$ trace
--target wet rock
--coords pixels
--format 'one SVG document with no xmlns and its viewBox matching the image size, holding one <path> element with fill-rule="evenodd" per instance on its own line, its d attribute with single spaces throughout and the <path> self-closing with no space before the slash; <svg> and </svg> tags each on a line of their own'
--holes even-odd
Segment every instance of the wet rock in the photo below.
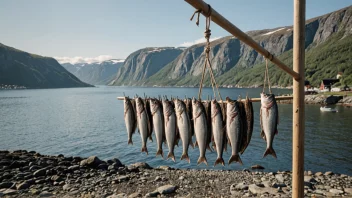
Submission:
<svg viewBox="0 0 352 198">
<path fill-rule="evenodd" d="M 14 183 L 10 182 L 2 182 L 4 183 L 0 183 L 0 189 L 6 188 L 10 188 Z"/>
<path fill-rule="evenodd" d="M 283 188 L 288 186 L 284 183 L 273 183 L 272 186 L 274 188 Z"/>
<path fill-rule="evenodd" d="M 108 170 L 108 165 L 106 164 L 99 164 L 97 168 L 97 169 L 104 170 Z"/>
<path fill-rule="evenodd" d="M 128 167 L 131 167 L 145 169 L 152 169 L 147 163 L 141 162 L 136 162 L 138 163 L 132 164 Z"/>
<path fill-rule="evenodd" d="M 116 179 L 120 182 L 127 181 L 131 178 L 128 176 L 121 176 Z"/>
<path fill-rule="evenodd" d="M 170 185 L 165 185 L 160 187 L 156 190 L 161 194 L 169 194 L 174 193 L 177 188 L 176 186 Z"/>
<path fill-rule="evenodd" d="M 316 180 L 311 176 L 304 176 L 304 181 L 307 182 L 316 182 Z"/>
<path fill-rule="evenodd" d="M 65 191 L 69 191 L 71 188 L 72 187 L 68 184 L 66 184 L 61 188 Z"/>
<path fill-rule="evenodd" d="M 46 183 L 46 180 L 44 179 L 38 179 L 40 180 L 35 180 L 35 184 L 42 184 Z"/>
<path fill-rule="evenodd" d="M 80 166 L 86 166 L 95 168 L 99 166 L 102 162 L 97 156 L 90 156 L 90 157 L 86 159 L 81 161 L 80 164 Z"/>
<path fill-rule="evenodd" d="M 40 193 L 39 196 L 40 197 L 52 197 L 53 195 L 53 193 L 46 191 L 44 191 Z"/>
<path fill-rule="evenodd" d="M 30 186 L 30 184 L 26 182 L 22 182 L 24 183 L 21 183 L 16 186 L 17 190 L 19 190 L 28 189 Z"/>
<path fill-rule="evenodd" d="M 34 172 L 33 175 L 35 177 L 45 176 L 46 174 L 46 168 L 41 168 L 43 169 L 40 169 Z"/>
<path fill-rule="evenodd" d="M 155 182 L 160 181 L 163 179 L 159 176 L 157 176 L 154 180 Z"/>
<path fill-rule="evenodd" d="M 324 174 L 322 172 L 318 172 L 314 174 L 316 175 L 314 176 L 318 176 L 316 177 L 321 176 Z"/>
<path fill-rule="evenodd" d="M 78 165 L 74 165 L 69 167 L 68 166 L 68 170 L 73 170 L 71 171 L 77 170 L 81 167 Z"/>
<path fill-rule="evenodd" d="M 324 176 L 325 174 L 325 176 L 329 176 L 333 175 L 333 172 L 331 171 L 327 171 L 329 172 L 325 172 Z"/>
<path fill-rule="evenodd" d="M 255 165 L 251 166 L 251 169 L 265 169 L 263 166 L 259 165 Z"/>
</svg>

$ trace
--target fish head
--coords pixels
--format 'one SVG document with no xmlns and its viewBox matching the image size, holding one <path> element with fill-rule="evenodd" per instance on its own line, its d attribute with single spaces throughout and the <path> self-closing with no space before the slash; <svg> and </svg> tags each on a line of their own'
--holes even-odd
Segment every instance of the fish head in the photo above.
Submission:
<svg viewBox="0 0 352 198">
<path fill-rule="evenodd" d="M 137 97 L 136 100 L 136 106 L 137 112 L 141 112 L 144 108 L 144 104 L 143 100 L 139 97 Z"/>
<path fill-rule="evenodd" d="M 266 107 L 270 107 L 275 99 L 275 95 L 273 94 L 269 94 L 261 93 L 261 104 L 262 106 L 268 108 Z"/>
<path fill-rule="evenodd" d="M 153 114 L 157 111 L 160 105 L 159 101 L 158 100 L 154 98 L 150 98 L 149 101 L 150 105 L 150 109 Z"/>
<path fill-rule="evenodd" d="M 124 97 L 124 107 L 125 109 L 129 108 L 129 107 L 131 104 L 131 102 L 129 98 L 128 97 Z"/>
<path fill-rule="evenodd" d="M 185 110 L 186 106 L 185 108 L 185 104 L 182 100 L 178 99 L 175 99 L 174 101 L 175 109 L 177 112 L 181 112 Z"/>
</svg>

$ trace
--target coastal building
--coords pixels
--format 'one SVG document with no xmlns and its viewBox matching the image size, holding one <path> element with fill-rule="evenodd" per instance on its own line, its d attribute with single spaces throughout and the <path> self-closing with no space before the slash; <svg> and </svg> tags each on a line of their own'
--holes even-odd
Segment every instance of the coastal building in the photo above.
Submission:
<svg viewBox="0 0 352 198">
<path fill-rule="evenodd" d="M 327 91 L 329 91 L 330 93 L 332 86 L 333 85 L 338 82 L 339 82 L 339 79 L 323 79 L 320 86 L 320 90 L 324 92 Z"/>
</svg>

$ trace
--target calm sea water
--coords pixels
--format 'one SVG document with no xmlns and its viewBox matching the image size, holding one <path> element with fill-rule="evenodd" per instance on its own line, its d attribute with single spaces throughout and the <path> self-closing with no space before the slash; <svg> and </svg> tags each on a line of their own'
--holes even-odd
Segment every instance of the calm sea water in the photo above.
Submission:
<svg viewBox="0 0 352 198">
<path fill-rule="evenodd" d="M 123 116 L 123 102 L 115 98 L 124 94 L 131 96 L 137 94 L 142 96 L 145 92 L 148 96 L 165 95 L 183 97 L 187 95 L 188 97 L 197 96 L 198 88 L 154 88 L 108 87 L 104 86 L 95 88 L 48 89 L 34 90 L 0 90 L 0 150 L 8 149 L 12 150 L 19 149 L 34 150 L 43 154 L 73 156 L 80 156 L 87 157 L 95 154 L 102 159 L 119 158 L 123 163 L 128 164 L 141 161 L 146 162 L 153 166 L 166 165 L 179 168 L 214 169 L 213 165 L 216 158 L 216 152 L 207 152 L 206 156 L 208 160 L 209 166 L 201 165 L 197 166 L 196 162 L 199 155 L 199 149 L 190 149 L 189 155 L 191 159 L 191 164 L 179 160 L 182 150 L 182 146 L 176 147 L 175 154 L 177 159 L 176 163 L 156 157 L 156 140 L 154 136 L 154 142 L 148 142 L 149 155 L 140 152 L 141 146 L 140 138 L 137 132 L 133 137 L 134 145 L 127 145 L 127 136 Z M 306 105 L 305 169 L 315 171 L 332 171 L 352 175 L 352 109 L 338 106 L 339 113 L 321 113 L 318 105 Z M 252 139 L 246 151 L 241 157 L 244 165 L 233 164 L 223 167 L 218 165 L 215 169 L 226 169 L 241 170 L 256 164 L 264 166 L 266 171 L 291 170 L 292 144 L 292 105 L 280 104 L 279 109 L 280 123 L 278 127 L 279 134 L 275 137 L 273 146 L 279 159 L 271 157 L 262 158 L 266 143 L 260 136 L 259 110 L 260 104 L 254 102 L 255 121 Z M 251 97 L 259 97 L 260 89 L 220 89 L 223 97 L 228 96 L 234 99 L 240 95 L 244 96 L 247 94 Z M 291 93 L 291 90 L 273 90 L 277 94 Z M 203 98 L 212 93 L 210 88 L 206 88 L 203 92 Z M 224 153 L 225 163 L 230 158 L 230 151 Z M 167 154 L 167 147 L 164 145 L 164 153 Z"/>
</svg>

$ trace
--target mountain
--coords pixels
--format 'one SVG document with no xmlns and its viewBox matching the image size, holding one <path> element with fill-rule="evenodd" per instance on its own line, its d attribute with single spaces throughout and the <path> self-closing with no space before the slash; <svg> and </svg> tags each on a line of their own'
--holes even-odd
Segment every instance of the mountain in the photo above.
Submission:
<svg viewBox="0 0 352 198">
<path fill-rule="evenodd" d="M 352 29 L 352 6 L 315 18 L 306 21 L 306 78 L 316 85 L 320 82 L 322 78 L 334 78 L 338 72 L 343 72 L 345 77 L 343 83 L 352 84 L 352 79 L 350 79 L 352 74 L 350 62 L 351 62 L 351 52 L 352 48 L 350 44 Z M 258 86 L 262 85 L 264 76 L 264 61 L 263 57 L 251 48 L 232 36 L 228 36 L 211 42 L 211 64 L 218 82 L 223 86 Z M 198 85 L 205 57 L 204 52 L 205 43 L 201 43 L 190 47 L 186 49 L 175 59 L 162 68 L 159 72 L 137 84 L 138 85 L 169 85 L 173 86 L 190 85 Z M 262 46 L 285 63 L 292 67 L 293 30 L 293 26 L 285 26 L 272 29 L 258 30 L 246 32 L 250 36 Z M 270 65 L 270 75 L 272 79 L 272 84 L 278 86 L 290 86 L 292 83 L 292 79 L 278 68 Z M 210 85 L 209 77 L 205 84 Z"/>
<path fill-rule="evenodd" d="M 92 86 L 88 84 L 81 81 L 76 77 L 70 73 L 57 62 L 54 58 L 46 57 L 28 53 L 8 46 L 4 45 L 0 43 L 0 84 L 7 85 L 12 85 L 23 86 L 27 88 L 56 88 L 79 87 L 85 87 Z"/>
<path fill-rule="evenodd" d="M 62 66 L 81 80 L 87 83 L 97 85 L 105 85 L 107 84 L 114 79 L 117 73 L 118 69 L 122 66 L 124 61 L 120 59 L 113 59 L 105 61 L 93 63 L 87 64 L 89 63 L 78 63 L 74 64 L 68 63 L 63 63 Z"/>
<path fill-rule="evenodd" d="M 147 79 L 151 76 L 156 73 L 166 65 L 176 58 L 179 55 L 184 51 L 180 48 L 168 47 L 154 47 L 152 48 L 147 48 L 141 49 L 129 55 L 125 61 L 122 67 L 119 69 L 115 78 L 109 85 L 133 85 L 142 84 L 143 80 Z"/>
</svg>

